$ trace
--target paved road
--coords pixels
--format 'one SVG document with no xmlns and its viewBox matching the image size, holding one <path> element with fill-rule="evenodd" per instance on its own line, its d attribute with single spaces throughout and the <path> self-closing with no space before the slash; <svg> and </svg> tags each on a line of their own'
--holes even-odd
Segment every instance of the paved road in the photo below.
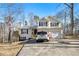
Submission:
<svg viewBox="0 0 79 59">
<path fill-rule="evenodd" d="M 34 41 L 30 43 L 28 43 L 26 42 L 23 48 L 19 54 L 18 56 L 79 56 L 79 48 L 78 44 L 74 45 L 76 44 L 63 44 L 59 43 L 56 41 L 47 42 L 41 43 L 37 43 Z"/>
</svg>

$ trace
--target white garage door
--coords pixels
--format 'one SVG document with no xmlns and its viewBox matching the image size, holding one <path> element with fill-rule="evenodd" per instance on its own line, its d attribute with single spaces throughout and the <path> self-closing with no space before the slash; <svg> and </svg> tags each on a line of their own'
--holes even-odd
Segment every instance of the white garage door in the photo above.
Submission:
<svg viewBox="0 0 79 59">
<path fill-rule="evenodd" d="M 61 35 L 60 32 L 52 32 L 52 38 L 60 38 Z"/>
</svg>

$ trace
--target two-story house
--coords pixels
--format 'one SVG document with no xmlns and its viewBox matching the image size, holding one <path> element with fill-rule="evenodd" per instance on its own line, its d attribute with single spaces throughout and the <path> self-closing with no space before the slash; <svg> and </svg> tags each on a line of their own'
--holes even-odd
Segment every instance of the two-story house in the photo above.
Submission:
<svg viewBox="0 0 79 59">
<path fill-rule="evenodd" d="M 38 21 L 37 31 L 47 31 L 45 32 L 50 33 L 51 38 L 62 38 L 63 37 L 62 33 L 63 35 L 62 27 L 62 23 L 55 18 L 56 17 L 51 17 L 51 19 L 43 18 L 42 19 Z"/>
</svg>

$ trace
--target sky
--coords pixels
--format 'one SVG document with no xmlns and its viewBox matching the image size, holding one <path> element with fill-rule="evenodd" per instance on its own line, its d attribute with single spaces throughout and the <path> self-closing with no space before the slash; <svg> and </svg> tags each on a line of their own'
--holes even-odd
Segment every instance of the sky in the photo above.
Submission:
<svg viewBox="0 0 79 59">
<path fill-rule="evenodd" d="M 19 3 L 15 3 L 13 7 L 15 8 L 22 7 L 24 11 L 25 16 L 26 16 L 27 18 L 29 13 L 33 13 L 35 15 L 39 16 L 39 17 L 52 16 L 56 15 L 57 13 L 63 9 L 64 9 L 64 4 L 62 3 L 22 3 L 24 4 L 21 3 L 17 4 Z M 7 9 L 6 7 L 6 4 L 0 4 L 0 21 L 2 21 L 1 18 L 2 20 L 1 16 L 1 12 L 3 14 L 5 14 Z M 79 5 L 77 4 L 75 7 L 75 9 L 76 13 L 77 13 L 79 9 Z M 62 10 L 62 12 L 63 12 L 63 11 Z"/>
<path fill-rule="evenodd" d="M 41 17 L 51 15 L 55 15 L 58 10 L 56 8 L 61 4 L 52 4 L 48 3 L 44 4 L 41 3 L 37 4 L 39 3 L 32 4 L 34 3 L 30 4 L 32 3 L 28 4 L 25 4 L 25 10 L 27 14 L 31 12 L 35 14 L 36 15 L 40 16 Z M 61 5 L 61 7 L 62 7 L 62 6 Z"/>
</svg>

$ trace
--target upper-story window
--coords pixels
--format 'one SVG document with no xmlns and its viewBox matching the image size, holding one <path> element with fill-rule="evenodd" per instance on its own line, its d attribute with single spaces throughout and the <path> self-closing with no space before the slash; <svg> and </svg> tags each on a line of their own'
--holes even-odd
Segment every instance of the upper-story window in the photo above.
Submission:
<svg viewBox="0 0 79 59">
<path fill-rule="evenodd" d="M 21 29 L 21 34 L 28 34 L 28 29 Z"/>
<path fill-rule="evenodd" d="M 50 23 L 50 26 L 59 26 L 59 23 L 57 22 L 55 23 Z"/>
<path fill-rule="evenodd" d="M 39 22 L 39 26 L 47 26 L 47 22 Z"/>
</svg>

